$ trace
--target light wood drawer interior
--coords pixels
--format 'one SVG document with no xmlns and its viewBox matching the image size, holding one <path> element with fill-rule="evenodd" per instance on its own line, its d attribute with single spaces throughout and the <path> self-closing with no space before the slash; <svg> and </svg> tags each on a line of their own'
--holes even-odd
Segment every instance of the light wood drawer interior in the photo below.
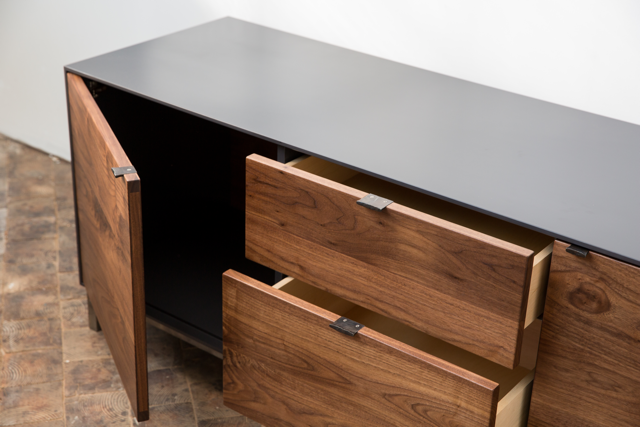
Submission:
<svg viewBox="0 0 640 427">
<path fill-rule="evenodd" d="M 394 184 L 312 156 L 304 155 L 288 163 L 289 166 L 356 189 L 390 199 L 397 203 L 424 213 L 501 240 L 529 249 L 535 253 L 524 326 L 528 326 L 542 314 L 543 310 L 554 239 L 548 236 L 461 206 Z"/>
</svg>

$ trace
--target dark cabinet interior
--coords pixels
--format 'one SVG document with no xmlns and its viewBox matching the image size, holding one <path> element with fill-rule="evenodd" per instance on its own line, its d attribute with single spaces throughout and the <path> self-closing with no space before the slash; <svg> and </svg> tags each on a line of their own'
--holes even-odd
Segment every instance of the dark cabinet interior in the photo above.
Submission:
<svg viewBox="0 0 640 427">
<path fill-rule="evenodd" d="M 245 226 L 244 222 L 245 188 L 245 158 L 254 152 L 273 159 L 278 158 L 278 145 L 117 89 L 86 81 L 98 105 L 141 179 L 145 286 L 147 315 L 219 351 L 222 346 L 221 278 L 224 271 L 233 269 L 272 285 L 275 281 L 275 271 L 245 259 Z"/>
</svg>

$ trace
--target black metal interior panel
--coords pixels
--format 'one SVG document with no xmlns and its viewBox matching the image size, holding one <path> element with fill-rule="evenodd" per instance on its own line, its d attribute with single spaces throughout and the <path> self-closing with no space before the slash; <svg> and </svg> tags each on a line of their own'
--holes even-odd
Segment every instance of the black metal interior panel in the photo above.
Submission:
<svg viewBox="0 0 640 427">
<path fill-rule="evenodd" d="M 164 315 L 163 321 L 167 323 L 166 316 L 172 316 L 189 327 L 191 336 L 193 328 L 217 338 L 222 338 L 221 289 L 222 273 L 231 267 L 266 283 L 273 283 L 275 275 L 272 270 L 246 259 L 244 241 L 245 156 L 257 152 L 274 160 L 277 156 L 277 147 L 273 144 L 107 86 L 95 99 L 140 177 L 143 190 L 142 204 L 146 302 L 148 307 Z"/>
</svg>

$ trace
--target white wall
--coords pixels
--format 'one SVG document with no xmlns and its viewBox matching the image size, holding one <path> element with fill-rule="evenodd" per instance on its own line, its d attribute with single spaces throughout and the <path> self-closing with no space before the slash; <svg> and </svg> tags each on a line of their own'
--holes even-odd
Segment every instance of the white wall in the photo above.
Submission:
<svg viewBox="0 0 640 427">
<path fill-rule="evenodd" d="M 180 30 L 225 16 L 225 1 L 198 0 L 0 0 L 0 132 L 68 160 L 70 156 L 64 87 L 63 66 L 84 59 Z"/>
<path fill-rule="evenodd" d="M 60 0 L 54 1 L 0 0 L 0 131 L 68 159 L 68 141 L 62 72 L 63 65 L 227 15 L 411 65 L 614 118 L 640 124 L 640 0 L 540 0 L 536 1 L 488 0 L 131 0 Z"/>
<path fill-rule="evenodd" d="M 433 71 L 614 118 L 640 124 L 640 0 L 539 0 L 533 1 L 489 0 L 241 0 L 230 5 L 229 15 L 252 22 Z"/>
</svg>

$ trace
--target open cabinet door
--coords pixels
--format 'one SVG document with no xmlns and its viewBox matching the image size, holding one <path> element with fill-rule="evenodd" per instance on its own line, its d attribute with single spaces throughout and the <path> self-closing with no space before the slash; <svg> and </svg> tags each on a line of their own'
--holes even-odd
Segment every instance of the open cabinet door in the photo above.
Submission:
<svg viewBox="0 0 640 427">
<path fill-rule="evenodd" d="M 131 167 L 130 162 L 81 77 L 68 73 L 67 83 L 76 205 L 78 228 L 81 281 L 86 288 L 89 300 L 100 324 L 137 420 L 144 421 L 149 418 L 143 261 L 140 179 L 134 170 L 123 170 L 124 174 L 117 177 L 112 168 Z"/>
</svg>

